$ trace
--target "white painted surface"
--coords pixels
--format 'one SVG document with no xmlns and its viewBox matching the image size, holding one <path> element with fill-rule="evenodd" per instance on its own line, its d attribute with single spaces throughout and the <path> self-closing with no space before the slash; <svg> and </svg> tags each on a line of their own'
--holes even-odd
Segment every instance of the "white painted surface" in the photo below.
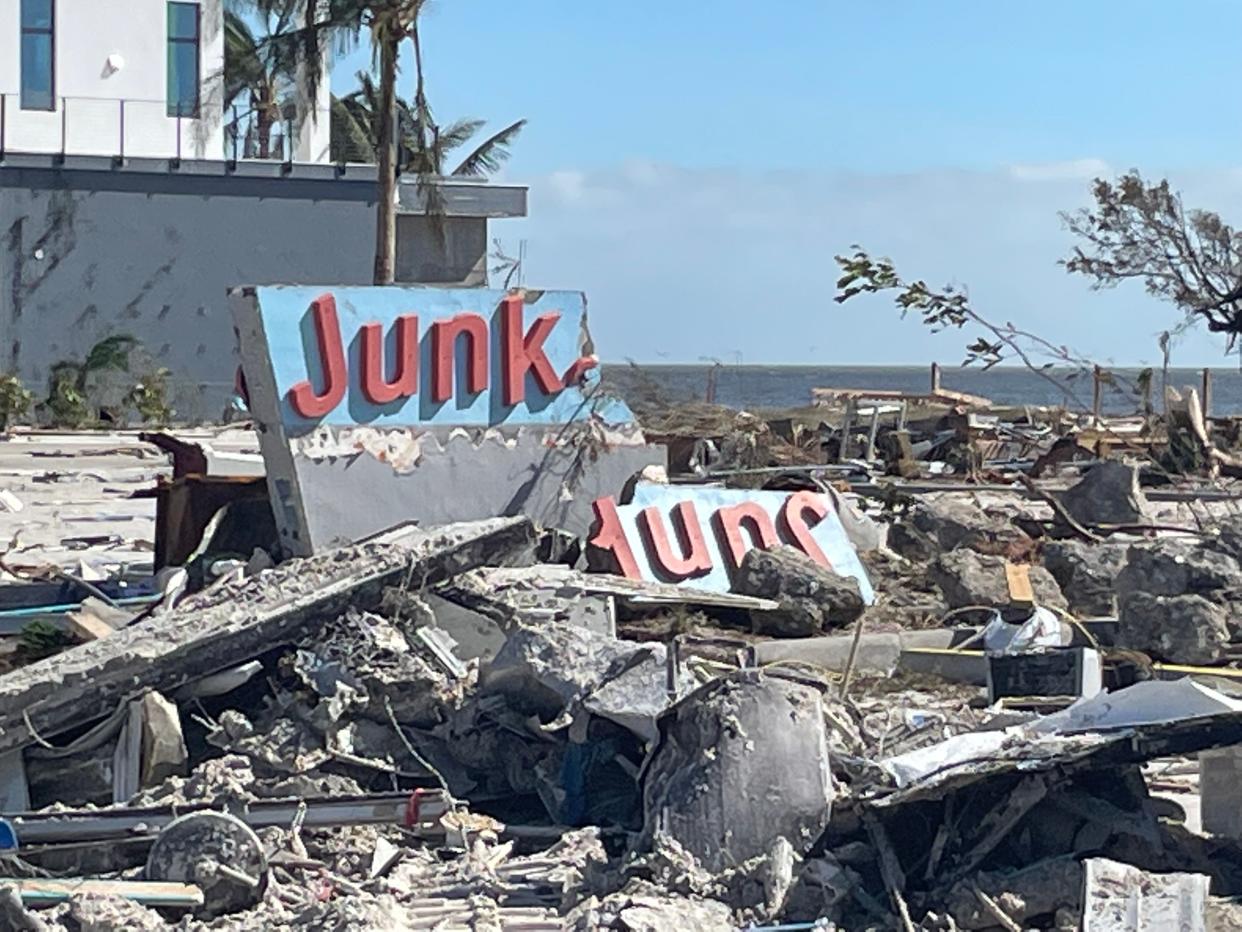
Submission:
<svg viewBox="0 0 1242 932">
<path fill-rule="evenodd" d="M 1154 873 L 1104 858 L 1085 859 L 1084 901 L 1082 932 L 1206 932 L 1206 908 L 1210 879 L 1207 875 L 1192 873 Z"/>
<path fill-rule="evenodd" d="M 0 0 L 0 93 L 5 97 L 4 143 L 7 151 L 61 152 L 74 155 L 119 155 L 122 141 L 121 112 L 124 103 L 124 156 L 170 158 L 178 154 L 178 120 L 167 116 L 167 0 L 55 0 L 55 111 L 21 110 L 20 0 Z M 201 118 L 180 120 L 180 155 L 184 158 L 221 158 L 223 154 L 222 100 L 223 44 L 222 0 L 201 0 L 200 41 Z"/>
</svg>

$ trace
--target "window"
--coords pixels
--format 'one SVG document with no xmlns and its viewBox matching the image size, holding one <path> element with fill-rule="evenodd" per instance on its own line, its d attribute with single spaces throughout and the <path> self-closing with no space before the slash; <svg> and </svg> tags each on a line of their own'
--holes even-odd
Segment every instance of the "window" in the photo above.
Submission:
<svg viewBox="0 0 1242 932">
<path fill-rule="evenodd" d="M 182 2 L 168 2 L 168 33 L 167 64 L 168 70 L 167 115 L 194 118 L 199 116 L 200 71 L 200 9 L 198 3 Z"/>
<path fill-rule="evenodd" d="M 55 110 L 54 77 L 54 0 L 21 0 L 21 108 L 26 109 Z"/>
</svg>

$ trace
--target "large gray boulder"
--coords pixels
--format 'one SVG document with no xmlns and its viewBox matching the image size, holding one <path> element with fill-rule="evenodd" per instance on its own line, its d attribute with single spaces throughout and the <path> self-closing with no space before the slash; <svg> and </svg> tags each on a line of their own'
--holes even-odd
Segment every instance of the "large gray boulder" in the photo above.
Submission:
<svg viewBox="0 0 1242 932">
<path fill-rule="evenodd" d="M 1161 541 L 1157 543 L 1130 546 L 1126 565 L 1117 576 L 1116 589 L 1121 600 L 1134 591 L 1157 595 L 1174 596 L 1193 593 L 1202 594 L 1221 592 L 1227 595 L 1242 595 L 1242 568 L 1236 559 L 1224 552 L 1179 541 Z"/>
<path fill-rule="evenodd" d="M 1159 660 L 1189 664 L 1208 664 L 1222 660 L 1231 635 L 1225 611 L 1202 596 L 1194 594 L 1171 596 L 1154 595 L 1146 592 L 1132 592 L 1122 602 L 1119 618 L 1118 646 L 1144 652 Z"/>
<path fill-rule="evenodd" d="M 1071 612 L 1081 617 L 1097 617 L 1112 616 L 1116 611 L 1114 584 L 1127 561 L 1128 544 L 1090 543 L 1074 540 L 1048 542 L 1043 549 L 1043 565 L 1051 573 L 1067 600 Z"/>
<path fill-rule="evenodd" d="M 942 495 L 932 499 L 925 499 L 915 502 L 902 519 L 889 529 L 888 546 L 903 556 L 920 561 L 933 559 L 937 552 L 965 548 L 993 554 L 1009 554 L 1026 549 L 1031 539 L 1008 519 L 994 517 L 970 499 L 959 496 Z"/>
<path fill-rule="evenodd" d="M 1129 547 L 1126 564 L 1117 577 L 1115 586 L 1120 607 L 1118 645 L 1147 653 L 1166 661 L 1196 664 L 1222 661 L 1227 643 L 1239 634 L 1239 611 L 1242 607 L 1242 566 L 1234 557 L 1220 549 L 1182 541 L 1166 540 Z"/>
<path fill-rule="evenodd" d="M 950 609 L 972 606 L 1004 606 L 1010 603 L 1008 584 L 1005 570 L 1006 560 L 1000 556 L 977 553 L 973 550 L 959 549 L 942 554 L 929 566 L 929 575 L 942 592 Z M 1029 576 L 1037 603 L 1050 608 L 1067 609 L 1067 602 L 1055 579 L 1047 569 L 1038 565 L 1029 567 Z"/>
<path fill-rule="evenodd" d="M 1151 519 L 1151 507 L 1139 485 L 1137 467 L 1117 460 L 1105 460 L 1092 467 L 1079 482 L 1058 496 L 1061 505 L 1079 523 L 1085 525 L 1128 525 L 1148 523 Z"/>
<path fill-rule="evenodd" d="M 820 565 L 793 547 L 782 546 L 770 550 L 752 549 L 745 554 L 733 585 L 734 591 L 748 595 L 780 601 L 780 610 L 753 614 L 756 632 L 785 637 L 806 637 L 849 624 L 857 619 L 866 607 L 855 578 L 842 576 Z"/>
<path fill-rule="evenodd" d="M 637 848 L 649 849 L 660 834 L 670 836 L 710 872 L 717 873 L 768 853 L 779 837 L 788 840 L 799 857 L 816 843 L 828 823 L 834 796 L 822 694 L 817 688 L 754 671 L 744 671 L 736 676 L 714 680 L 682 700 L 660 719 L 660 741 L 649 760 L 643 784 L 644 822 Z"/>
</svg>

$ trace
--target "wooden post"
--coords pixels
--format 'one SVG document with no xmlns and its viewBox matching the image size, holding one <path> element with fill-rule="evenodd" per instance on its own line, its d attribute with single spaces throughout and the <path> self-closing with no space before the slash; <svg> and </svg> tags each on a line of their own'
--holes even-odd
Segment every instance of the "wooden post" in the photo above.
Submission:
<svg viewBox="0 0 1242 932">
<path fill-rule="evenodd" d="M 903 399 L 901 403 L 900 411 L 898 419 L 897 429 L 899 432 L 906 430 L 906 424 L 908 412 L 908 400 Z"/>
<path fill-rule="evenodd" d="M 1102 398 L 1102 371 L 1100 365 L 1095 365 L 1093 369 L 1093 423 L 1098 426 L 1101 418 Z"/>
<path fill-rule="evenodd" d="M 871 422 L 869 430 L 867 447 L 866 452 L 866 459 L 870 461 L 875 459 L 875 450 L 879 424 L 880 414 L 880 404 L 873 402 Z"/>
<path fill-rule="evenodd" d="M 931 379 L 930 394 L 935 395 L 941 391 L 941 370 L 939 364 L 934 361 L 931 365 L 930 375 Z"/>
<path fill-rule="evenodd" d="M 838 454 L 838 462 L 843 462 L 847 459 L 851 433 L 852 433 L 856 401 L 853 397 L 847 401 L 841 432 Z"/>
<path fill-rule="evenodd" d="M 1211 417 L 1212 401 L 1212 378 L 1210 368 L 1205 367 L 1202 371 L 1202 383 L 1201 402 L 1202 412 L 1205 423 Z"/>
</svg>

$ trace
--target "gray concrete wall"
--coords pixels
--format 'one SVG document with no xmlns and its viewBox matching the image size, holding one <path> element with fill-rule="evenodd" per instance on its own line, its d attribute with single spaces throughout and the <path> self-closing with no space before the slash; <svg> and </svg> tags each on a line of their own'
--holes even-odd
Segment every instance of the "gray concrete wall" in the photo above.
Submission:
<svg viewBox="0 0 1242 932">
<path fill-rule="evenodd" d="M 619 496 L 627 481 L 648 466 L 666 466 L 664 448 L 646 444 L 637 429 L 612 431 L 607 444 L 593 440 L 591 426 L 574 424 L 555 428 L 532 426 L 482 432 L 452 431 L 445 437 L 412 430 L 387 432 L 388 442 L 399 450 L 402 440 L 419 448 L 417 462 L 404 471 L 357 447 L 355 437 L 336 441 L 349 455 L 311 455 L 306 448 L 322 445 L 320 437 L 311 442 L 294 441 L 293 470 L 300 491 L 303 519 L 311 540 L 297 542 L 309 553 L 374 535 L 400 521 L 414 521 L 426 527 L 479 518 L 525 514 L 542 528 L 555 527 L 585 538 L 593 521 L 592 503 L 601 496 Z"/>
<path fill-rule="evenodd" d="M 303 283 L 367 284 L 372 276 L 375 222 L 374 177 L 260 177 L 187 171 L 80 170 L 68 167 L 17 167 L 0 165 L 0 372 L 16 372 L 41 398 L 46 393 L 48 370 L 58 359 L 81 359 L 102 337 L 123 332 L 141 339 L 154 365 L 169 368 L 178 419 L 219 419 L 231 398 L 238 361 L 226 290 L 238 284 Z M 444 247 L 423 216 L 402 216 L 399 229 L 398 275 L 408 281 L 485 285 L 487 220 L 481 217 L 446 216 Z"/>
</svg>

